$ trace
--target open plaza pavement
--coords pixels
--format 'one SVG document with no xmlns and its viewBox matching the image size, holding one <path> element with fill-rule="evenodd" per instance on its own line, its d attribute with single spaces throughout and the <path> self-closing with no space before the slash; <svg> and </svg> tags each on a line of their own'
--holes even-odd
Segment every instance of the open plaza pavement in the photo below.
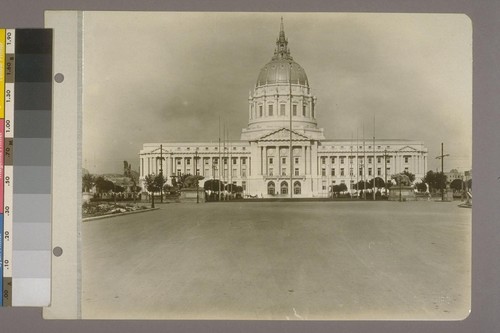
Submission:
<svg viewBox="0 0 500 333">
<path fill-rule="evenodd" d="M 84 222 L 82 228 L 82 318 L 179 319 L 258 319 L 303 320 L 397 319 L 404 320 L 431 319 L 460 320 L 469 314 L 471 279 L 471 209 L 457 207 L 459 202 L 420 201 L 416 202 L 254 202 L 250 201 L 194 204 L 181 203 L 159 204 L 160 210 Z"/>
</svg>

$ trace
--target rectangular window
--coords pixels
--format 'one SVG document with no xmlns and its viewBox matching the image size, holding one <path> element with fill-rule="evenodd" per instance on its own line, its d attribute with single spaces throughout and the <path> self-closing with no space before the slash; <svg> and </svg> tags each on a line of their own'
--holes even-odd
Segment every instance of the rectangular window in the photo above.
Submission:
<svg viewBox="0 0 500 333">
<path fill-rule="evenodd" d="M 236 177 L 237 175 L 237 169 L 232 169 L 232 177 Z"/>
<path fill-rule="evenodd" d="M 294 158 L 294 163 L 297 164 L 299 164 L 299 158 L 297 157 Z"/>
<path fill-rule="evenodd" d="M 371 164 L 372 162 L 372 157 L 368 157 L 368 163 Z"/>
<path fill-rule="evenodd" d="M 353 168 L 350 168 L 349 175 L 350 173 L 350 177 L 351 176 L 355 175 L 353 173 Z"/>
<path fill-rule="evenodd" d="M 242 158 L 241 160 L 241 164 L 244 165 L 246 165 L 246 158 Z"/>
<path fill-rule="evenodd" d="M 303 105 L 303 109 L 302 114 L 305 118 L 306 115 L 306 105 Z"/>
<path fill-rule="evenodd" d="M 390 173 L 391 169 L 389 168 L 387 168 L 387 174 L 390 175 Z"/>
<path fill-rule="evenodd" d="M 242 169 L 242 177 L 246 177 L 246 169 Z"/>
<path fill-rule="evenodd" d="M 273 158 L 269 158 L 269 164 L 272 165 L 273 163 Z"/>
<path fill-rule="evenodd" d="M 297 116 L 297 106 L 295 103 L 293 106 L 293 116 Z"/>
<path fill-rule="evenodd" d="M 294 174 L 295 176 L 299 176 L 299 168 L 295 168 L 294 170 Z"/>
<path fill-rule="evenodd" d="M 285 111 L 286 105 L 284 104 L 280 104 L 280 114 L 281 116 L 285 116 Z"/>
<path fill-rule="evenodd" d="M 381 168 L 377 168 L 377 175 L 380 176 L 381 176 Z"/>
<path fill-rule="evenodd" d="M 371 176 L 372 176 L 372 168 L 368 168 L 368 175 Z"/>
<path fill-rule="evenodd" d="M 273 116 L 273 105 L 271 104 L 272 105 L 268 105 L 268 114 L 269 116 Z"/>
<path fill-rule="evenodd" d="M 282 168 L 281 173 L 281 175 L 286 176 L 286 168 Z"/>
<path fill-rule="evenodd" d="M 325 180 L 324 182 L 323 180 L 322 185 L 322 189 L 325 190 L 326 190 L 327 185 Z"/>
<path fill-rule="evenodd" d="M 200 169 L 197 169 L 196 171 L 196 175 L 200 175 Z"/>
<path fill-rule="evenodd" d="M 377 163 L 381 163 L 381 157 L 379 157 L 381 156 L 377 157 Z"/>
<path fill-rule="evenodd" d="M 336 158 L 337 157 L 333 156 L 331 158 L 331 163 L 334 164 L 335 164 L 336 160 Z"/>
<path fill-rule="evenodd" d="M 345 159 L 346 158 L 342 156 L 341 158 L 340 156 L 340 164 L 344 164 Z"/>
<path fill-rule="evenodd" d="M 406 155 L 404 158 L 404 163 L 408 163 L 409 159 L 408 155 L 407 157 Z"/>
<path fill-rule="evenodd" d="M 263 115 L 263 106 L 261 105 L 259 105 L 259 117 L 262 117 Z"/>
<path fill-rule="evenodd" d="M 181 165 L 181 160 L 179 159 L 177 159 L 177 165 Z"/>
<path fill-rule="evenodd" d="M 237 164 L 237 158 L 232 158 L 232 164 Z"/>
<path fill-rule="evenodd" d="M 341 168 L 340 170 L 341 176 L 344 176 L 344 168 Z"/>
<path fill-rule="evenodd" d="M 359 176 L 362 176 L 363 174 L 363 168 L 361 167 L 359 167 Z"/>
<path fill-rule="evenodd" d="M 181 169 L 177 169 L 177 175 L 180 176 L 181 176 L 182 172 L 181 174 Z"/>
<path fill-rule="evenodd" d="M 223 158 L 223 161 L 224 165 L 227 165 L 228 159 L 227 158 Z"/>
<path fill-rule="evenodd" d="M 286 159 L 284 156 L 282 159 L 282 164 L 286 164 Z"/>
<path fill-rule="evenodd" d="M 326 157 L 321 157 L 321 164 L 324 164 L 322 165 L 326 164 Z"/>
<path fill-rule="evenodd" d="M 273 176 L 273 168 L 269 168 L 269 175 L 272 176 Z"/>
<path fill-rule="evenodd" d="M 331 171 L 331 176 L 335 176 L 335 172 L 336 174 L 335 169 L 336 168 L 332 168 Z"/>
<path fill-rule="evenodd" d="M 324 168 L 323 167 L 321 172 L 322 176 L 326 176 L 326 169 Z"/>
<path fill-rule="evenodd" d="M 246 181 L 242 181 L 242 187 L 243 191 L 246 191 Z"/>
<path fill-rule="evenodd" d="M 407 167 L 406 166 L 404 171 L 406 172 L 409 172 L 409 168 Z"/>
</svg>

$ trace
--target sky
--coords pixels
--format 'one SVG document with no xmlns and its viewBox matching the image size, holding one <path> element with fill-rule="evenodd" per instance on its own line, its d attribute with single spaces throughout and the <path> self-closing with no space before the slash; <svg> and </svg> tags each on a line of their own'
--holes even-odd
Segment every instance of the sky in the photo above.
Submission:
<svg viewBox="0 0 500 333">
<path fill-rule="evenodd" d="M 428 169 L 440 168 L 441 142 L 445 145 L 445 169 L 470 170 L 472 165 L 472 26 L 468 17 L 461 14 L 373 14 L 351 13 L 309 13 L 105 12 L 85 12 L 83 19 L 83 167 L 93 173 L 122 173 L 124 159 L 132 164 L 133 170 L 138 170 L 139 152 L 143 144 L 179 141 L 218 141 L 219 116 L 229 130 L 229 139 L 239 140 L 241 131 L 248 124 L 248 94 L 254 87 L 260 70 L 272 57 L 282 17 L 292 56 L 306 71 L 312 93 L 317 97 L 316 118 L 327 139 L 351 139 L 364 130 L 367 138 L 372 138 L 375 118 L 375 137 L 382 139 L 406 139 L 423 141 L 428 150 Z"/>
</svg>

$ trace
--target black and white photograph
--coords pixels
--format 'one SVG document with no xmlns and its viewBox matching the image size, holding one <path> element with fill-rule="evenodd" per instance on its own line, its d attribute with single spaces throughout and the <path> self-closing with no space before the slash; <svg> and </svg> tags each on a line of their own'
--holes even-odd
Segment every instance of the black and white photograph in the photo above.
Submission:
<svg viewBox="0 0 500 333">
<path fill-rule="evenodd" d="M 125 12 L 83 12 L 81 19 L 82 58 L 81 253 L 81 319 L 359 320 L 463 320 L 471 311 L 472 144 L 472 23 L 464 14 L 331 13 Z"/>
</svg>

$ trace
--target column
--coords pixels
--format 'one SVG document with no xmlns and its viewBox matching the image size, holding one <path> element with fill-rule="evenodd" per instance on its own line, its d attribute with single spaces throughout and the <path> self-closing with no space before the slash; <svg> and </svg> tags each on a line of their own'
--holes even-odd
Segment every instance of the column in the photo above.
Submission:
<svg viewBox="0 0 500 333">
<path fill-rule="evenodd" d="M 264 175 L 264 169 L 263 171 L 264 163 L 264 157 L 263 148 L 265 147 L 260 147 L 260 158 L 261 162 L 260 173 L 262 175 Z"/>
<path fill-rule="evenodd" d="M 139 171 L 140 177 L 143 177 L 143 159 L 141 155 L 140 160 L 139 167 Z"/>
<path fill-rule="evenodd" d="M 305 145 L 301 147 L 301 157 L 300 170 L 301 170 L 300 174 L 306 174 L 306 152 L 305 152 L 307 147 Z"/>
<path fill-rule="evenodd" d="M 314 142 L 311 148 L 311 164 L 312 162 L 311 169 L 311 174 L 315 176 L 319 175 L 318 174 L 318 155 L 317 151 L 318 145 L 317 147 L 317 142 Z M 314 173 L 315 171 L 315 175 Z"/>
</svg>

